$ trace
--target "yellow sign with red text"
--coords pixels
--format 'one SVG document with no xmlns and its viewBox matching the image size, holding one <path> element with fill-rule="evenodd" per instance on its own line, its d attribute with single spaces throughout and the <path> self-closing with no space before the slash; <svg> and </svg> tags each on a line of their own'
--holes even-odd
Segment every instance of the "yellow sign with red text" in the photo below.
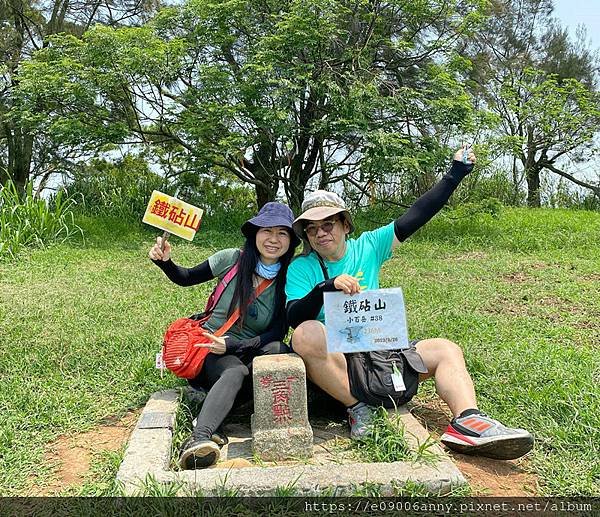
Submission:
<svg viewBox="0 0 600 517">
<path fill-rule="evenodd" d="M 178 236 L 189 241 L 193 240 L 194 236 L 200 225 L 203 213 L 203 210 L 182 201 L 176 198 L 155 190 L 152 194 L 147 207 L 143 218 L 143 222 L 161 229 Z"/>
</svg>

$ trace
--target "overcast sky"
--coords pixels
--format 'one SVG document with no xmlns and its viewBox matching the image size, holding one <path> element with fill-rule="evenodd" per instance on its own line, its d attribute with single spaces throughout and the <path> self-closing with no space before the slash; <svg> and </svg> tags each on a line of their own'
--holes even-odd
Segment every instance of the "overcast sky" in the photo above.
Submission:
<svg viewBox="0 0 600 517">
<path fill-rule="evenodd" d="M 568 27 L 573 35 L 578 25 L 583 24 L 587 29 L 588 38 L 592 40 L 592 46 L 598 50 L 600 47 L 600 0 L 554 0 L 555 9 L 553 14 L 560 20 L 562 25 Z"/>
<path fill-rule="evenodd" d="M 560 20 L 562 25 L 568 27 L 573 36 L 578 25 L 584 25 L 587 30 L 587 36 L 591 41 L 592 48 L 600 49 L 600 0 L 554 0 L 554 16 Z M 590 162 L 576 165 L 572 164 L 572 171 L 578 171 L 589 179 L 594 180 L 599 177 L 597 162 Z"/>
</svg>

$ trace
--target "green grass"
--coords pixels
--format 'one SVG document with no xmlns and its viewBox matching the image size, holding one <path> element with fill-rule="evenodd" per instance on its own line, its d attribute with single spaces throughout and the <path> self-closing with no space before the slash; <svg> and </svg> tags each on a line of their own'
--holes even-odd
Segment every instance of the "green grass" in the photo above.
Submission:
<svg viewBox="0 0 600 517">
<path fill-rule="evenodd" d="M 124 496 L 124 492 L 116 479 L 116 475 L 123 458 L 124 452 L 124 447 L 118 451 L 101 451 L 93 455 L 91 468 L 82 486 L 70 487 L 60 493 L 62 497 L 68 496 L 85 497 L 102 497 L 113 496 L 115 497 Z"/>
<path fill-rule="evenodd" d="M 430 462 L 436 459 L 434 454 L 430 449 L 436 442 L 430 439 L 423 443 L 419 443 L 417 448 L 411 447 L 400 414 L 389 414 L 385 408 L 379 407 L 374 414 L 370 423 L 371 429 L 370 433 L 361 440 L 351 442 L 351 446 L 358 454 L 361 461 L 370 462 L 384 462 L 389 463 L 398 461 L 417 462 Z"/>
<path fill-rule="evenodd" d="M 173 437 L 171 447 L 171 463 L 170 468 L 173 470 L 180 470 L 179 461 L 179 457 L 182 444 L 190 435 L 193 427 L 192 422 L 199 412 L 202 404 L 194 401 L 183 395 L 180 395 L 180 400 L 175 417 L 175 425 L 173 431 Z"/>
<path fill-rule="evenodd" d="M 523 466 L 539 477 L 539 492 L 548 495 L 600 495 L 600 360 L 597 349 L 600 338 L 600 214 L 584 211 L 507 209 L 496 219 L 486 215 L 454 219 L 452 212 L 443 214 L 397 249 L 382 273 L 382 287 L 401 285 L 405 293 L 410 333 L 414 337 L 445 337 L 462 344 L 476 387 L 482 410 L 508 424 L 531 429 L 537 440 L 535 449 Z M 15 261 L 0 263 L 0 334 L 3 348 L 0 358 L 0 495 L 28 495 L 38 481 L 52 472 L 44 458 L 45 447 L 61 434 L 83 432 L 144 404 L 152 391 L 184 384 L 169 374 L 162 379 L 154 366 L 154 357 L 168 322 L 203 308 L 212 285 L 184 289 L 172 284 L 147 260 L 147 252 L 158 231 L 113 220 L 77 219 L 86 236 L 48 248 L 26 252 Z M 220 234 L 205 226 L 193 244 L 174 240 L 176 262 L 193 266 L 221 247 L 241 245 L 242 237 L 235 228 L 230 234 Z M 98 466 L 79 493 L 111 493 L 110 480 L 119 456 L 99 457 Z M 424 386 L 424 397 L 432 390 Z"/>
</svg>

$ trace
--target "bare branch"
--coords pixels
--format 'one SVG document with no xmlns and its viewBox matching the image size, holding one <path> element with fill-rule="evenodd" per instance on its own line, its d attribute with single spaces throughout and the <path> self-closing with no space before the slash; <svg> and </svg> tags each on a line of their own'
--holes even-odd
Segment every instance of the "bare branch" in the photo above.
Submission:
<svg viewBox="0 0 600 517">
<path fill-rule="evenodd" d="M 591 190 L 595 193 L 596 196 L 600 197 L 600 185 L 594 185 L 580 180 L 576 178 L 570 174 L 563 171 L 557 168 L 553 165 L 546 162 L 542 165 L 549 170 L 569 180 L 578 185 Z"/>
</svg>

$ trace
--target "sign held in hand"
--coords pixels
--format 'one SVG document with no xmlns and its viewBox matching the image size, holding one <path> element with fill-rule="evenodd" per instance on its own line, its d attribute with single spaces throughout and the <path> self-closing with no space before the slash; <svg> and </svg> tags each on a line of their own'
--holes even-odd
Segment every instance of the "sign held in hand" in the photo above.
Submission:
<svg viewBox="0 0 600 517">
<path fill-rule="evenodd" d="M 202 220 L 203 210 L 182 201 L 176 198 L 155 190 L 152 194 L 143 218 L 143 222 L 190 241 L 193 240 Z M 163 240 L 169 235 L 163 235 Z"/>
<path fill-rule="evenodd" d="M 336 352 L 349 353 L 363 351 L 409 348 L 409 344 L 403 295 L 401 288 L 392 288 L 366 291 L 353 295 L 347 295 L 341 292 L 324 292 L 324 306 L 327 336 L 327 349 L 329 353 Z"/>
</svg>

